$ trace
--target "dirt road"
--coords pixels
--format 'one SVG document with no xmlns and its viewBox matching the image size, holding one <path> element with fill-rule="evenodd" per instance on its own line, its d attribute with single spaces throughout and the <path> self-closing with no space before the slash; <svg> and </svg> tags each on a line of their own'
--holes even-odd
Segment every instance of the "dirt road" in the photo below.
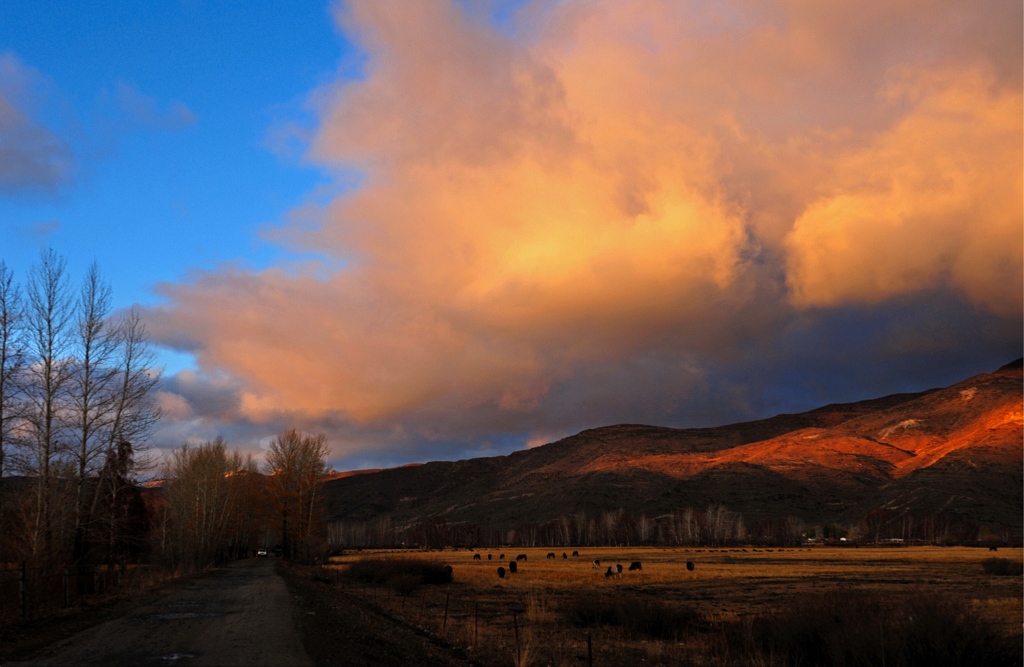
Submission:
<svg viewBox="0 0 1024 667">
<path fill-rule="evenodd" d="M 125 616 L 105 622 L 57 643 L 28 661 L 11 665 L 137 665 L 145 667 L 176 666 L 181 667 L 243 665 L 304 666 L 313 664 L 304 649 L 293 602 L 284 581 L 274 572 L 274 559 L 249 559 L 215 571 L 176 590 L 155 603 L 140 607 Z"/>
</svg>

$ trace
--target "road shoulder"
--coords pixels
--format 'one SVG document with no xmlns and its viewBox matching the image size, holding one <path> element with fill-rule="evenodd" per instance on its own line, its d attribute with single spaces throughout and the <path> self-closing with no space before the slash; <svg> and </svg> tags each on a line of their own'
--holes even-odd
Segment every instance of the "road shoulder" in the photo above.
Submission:
<svg viewBox="0 0 1024 667">
<path fill-rule="evenodd" d="M 335 585 L 315 580 L 306 568 L 282 564 L 278 569 L 288 587 L 297 608 L 305 650 L 316 665 L 344 665 L 354 667 L 384 667 L 392 665 L 406 667 L 469 667 L 479 665 L 458 649 L 449 646 L 440 640 L 387 615 L 369 603 L 349 595 Z"/>
</svg>

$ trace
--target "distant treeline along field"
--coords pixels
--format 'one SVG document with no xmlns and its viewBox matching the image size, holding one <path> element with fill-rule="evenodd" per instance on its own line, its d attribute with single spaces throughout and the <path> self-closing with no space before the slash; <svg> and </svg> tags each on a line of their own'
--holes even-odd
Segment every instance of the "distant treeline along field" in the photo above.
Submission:
<svg viewBox="0 0 1024 667">
<path fill-rule="evenodd" d="M 493 529 L 465 522 L 449 523 L 442 517 L 403 527 L 396 526 L 388 516 L 368 521 L 331 521 L 327 523 L 327 544 L 330 549 L 357 548 L 516 546 L 530 547 L 609 546 L 721 546 L 742 545 L 791 546 L 806 543 L 856 544 L 860 543 L 954 545 L 1013 542 L 1013 535 L 981 527 L 975 522 L 950 513 L 928 514 L 882 509 L 874 511 L 853 525 L 830 523 L 811 525 L 797 517 L 745 521 L 742 514 L 720 505 L 703 508 L 687 508 L 658 517 L 634 516 L 620 509 L 591 516 L 582 512 L 541 524 L 530 524 L 507 530 Z"/>
</svg>

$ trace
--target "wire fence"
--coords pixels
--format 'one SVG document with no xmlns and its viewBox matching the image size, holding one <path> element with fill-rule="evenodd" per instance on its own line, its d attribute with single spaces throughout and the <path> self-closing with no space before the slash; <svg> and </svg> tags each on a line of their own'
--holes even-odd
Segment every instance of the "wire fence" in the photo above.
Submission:
<svg viewBox="0 0 1024 667">
<path fill-rule="evenodd" d="M 506 664 L 510 660 L 513 667 L 525 667 L 535 664 L 552 664 L 592 667 L 602 647 L 588 628 L 556 628 L 554 608 L 548 606 L 543 596 L 526 592 L 504 596 L 482 595 L 476 591 L 450 591 L 443 587 L 425 585 L 403 596 L 390 585 L 366 583 L 346 577 L 340 567 L 318 563 L 307 570 L 315 580 L 337 587 L 340 592 L 372 605 L 380 613 L 419 632 L 425 633 L 461 652 L 471 663 L 479 665 Z M 598 664 L 615 664 L 604 660 Z"/>
</svg>

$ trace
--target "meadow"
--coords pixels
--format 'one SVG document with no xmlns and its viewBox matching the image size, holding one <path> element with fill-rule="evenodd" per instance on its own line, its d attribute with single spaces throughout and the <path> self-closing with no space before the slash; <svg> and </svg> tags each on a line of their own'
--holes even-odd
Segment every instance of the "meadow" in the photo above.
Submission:
<svg viewBox="0 0 1024 667">
<path fill-rule="evenodd" d="M 496 550 L 366 550 L 333 557 L 325 573 L 348 593 L 364 598 L 398 620 L 434 634 L 486 665 L 764 664 L 765 650 L 770 664 L 804 664 L 820 658 L 794 656 L 809 636 L 830 635 L 820 651 L 847 652 L 846 664 L 857 664 L 857 654 L 866 644 L 865 665 L 888 652 L 891 664 L 898 664 L 899 640 L 893 633 L 929 632 L 943 635 L 913 641 L 950 642 L 945 624 L 955 628 L 975 628 L 979 636 L 961 641 L 992 646 L 998 636 L 1018 645 L 1023 611 L 1021 577 L 987 575 L 981 563 L 994 555 L 1019 564 L 1024 556 L 1020 548 L 1002 548 L 996 553 L 972 547 L 804 547 L 798 548 L 580 548 L 576 558 L 570 549 L 537 548 Z M 344 576 L 349 566 L 358 560 L 421 559 L 453 567 L 451 584 L 413 586 L 366 582 Z M 852 615 L 846 626 L 867 623 L 877 641 L 843 637 L 810 625 L 827 616 Z M 528 558 L 517 563 L 518 572 L 499 579 L 497 570 L 521 553 Z M 606 565 L 622 564 L 621 576 L 605 577 Z M 642 571 L 627 570 L 633 561 L 642 562 Z M 904 608 L 903 617 L 890 616 Z"/>
</svg>

